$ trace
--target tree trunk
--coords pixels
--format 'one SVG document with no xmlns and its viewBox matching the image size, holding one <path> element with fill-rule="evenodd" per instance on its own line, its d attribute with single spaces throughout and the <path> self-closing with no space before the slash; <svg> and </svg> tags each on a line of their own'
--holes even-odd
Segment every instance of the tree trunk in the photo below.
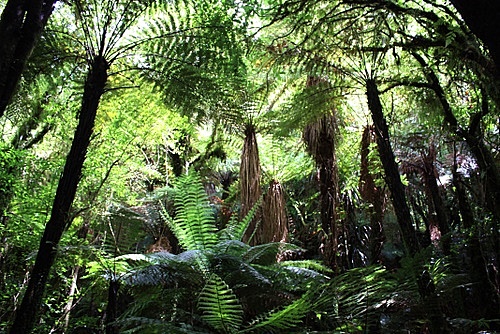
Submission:
<svg viewBox="0 0 500 334">
<path fill-rule="evenodd" d="M 384 116 L 377 86 L 374 79 L 369 79 L 366 83 L 368 104 L 372 117 L 375 126 L 375 130 L 377 138 L 377 144 L 380 157 L 384 170 L 387 184 L 391 193 L 391 197 L 398 222 L 407 251 L 410 255 L 414 255 L 419 250 L 419 246 L 415 230 L 412 223 L 412 219 L 406 199 L 404 185 L 402 184 L 398 168 L 390 142 L 388 127 Z"/>
<path fill-rule="evenodd" d="M 14 93 L 26 63 L 32 52 L 53 10 L 54 5 L 58 0 L 9 0 L 4 9 L 0 21 L 0 117 L 2 116 Z"/>
<path fill-rule="evenodd" d="M 112 277 L 109 282 L 108 293 L 108 302 L 106 310 L 106 334 L 118 334 L 119 332 L 118 326 L 115 323 L 117 317 L 118 295 L 120 284 L 119 280 Z"/>
<path fill-rule="evenodd" d="M 286 211 L 286 203 L 282 186 L 278 181 L 272 180 L 270 183 L 269 188 L 263 199 L 262 208 L 261 243 L 279 242 L 288 242 L 288 219 Z"/>
<path fill-rule="evenodd" d="M 422 67 L 429 83 L 429 88 L 433 90 L 437 97 L 442 107 L 444 120 L 448 125 L 453 133 L 464 139 L 471 151 L 481 171 L 486 178 L 485 183 L 488 194 L 487 197 L 486 207 L 494 216 L 497 221 L 500 220 L 500 172 L 493 155 L 491 151 L 486 145 L 480 133 L 475 129 L 474 124 L 478 123 L 481 118 L 488 112 L 484 111 L 478 116 L 473 117 L 471 124 L 471 128 L 468 130 L 463 129 L 459 124 L 447 99 L 444 91 L 440 84 L 437 76 L 427 64 L 423 57 L 416 53 L 411 53 Z"/>
<path fill-rule="evenodd" d="M 472 32 L 486 45 L 495 64 L 496 68 L 496 74 L 497 78 L 500 78 L 500 41 L 498 37 L 500 34 L 500 2 L 489 0 L 477 0 L 473 1 L 467 0 L 451 0 L 451 2 L 461 15 L 463 19 Z"/>
<path fill-rule="evenodd" d="M 370 264 L 375 264 L 380 263 L 383 245 L 385 238 L 383 228 L 384 206 L 384 193 L 381 187 L 377 186 L 375 180 L 381 178 L 378 172 L 374 175 L 370 169 L 376 168 L 370 160 L 369 156 L 370 150 L 370 144 L 376 141 L 376 137 L 373 126 L 367 126 L 363 131 L 360 154 L 361 155 L 359 191 L 363 199 L 370 204 L 369 212 L 370 218 L 370 238 L 369 242 L 370 258 Z"/>
<path fill-rule="evenodd" d="M 336 121 L 334 112 L 324 116 L 306 127 L 303 134 L 303 138 L 308 150 L 313 157 L 318 168 L 318 175 L 320 195 L 321 225 L 323 233 L 323 237 L 321 249 L 326 264 L 336 271 L 342 262 L 338 253 L 338 229 L 336 209 L 339 203 L 338 180 L 338 174 L 335 150 L 336 132 Z M 345 254 L 341 254 L 340 256 L 345 256 Z"/>
<path fill-rule="evenodd" d="M 245 130 L 245 136 L 243 150 L 241 158 L 240 178 L 241 194 L 241 210 L 240 214 L 243 219 L 253 207 L 259 202 L 262 193 L 260 185 L 261 173 L 260 162 L 255 129 L 254 124 L 247 124 Z M 252 245 L 261 244 L 261 237 L 258 232 L 257 227 L 257 223 L 260 218 L 260 212 L 258 211 L 250 223 L 245 232 L 243 239 L 244 242 L 248 242 Z"/>
<path fill-rule="evenodd" d="M 449 233 L 450 231 L 449 221 L 447 212 L 441 196 L 437 181 L 438 172 L 437 172 L 435 164 L 436 158 L 436 149 L 433 143 L 430 144 L 429 153 L 422 155 L 423 164 L 422 165 L 423 169 L 422 171 L 424 183 L 426 191 L 426 196 L 428 200 L 429 214 L 429 219 L 439 228 L 437 241 L 439 239 L 445 255 L 449 255 L 451 245 Z M 430 231 L 432 240 L 432 231 Z"/>
<path fill-rule="evenodd" d="M 46 225 L 29 282 L 20 307 L 17 312 L 14 322 L 10 330 L 10 334 L 20 334 L 29 333 L 32 329 L 36 320 L 49 274 L 56 257 L 58 244 L 64 231 L 68 227 L 70 215 L 70 209 L 75 196 L 93 129 L 98 106 L 106 84 L 108 64 L 103 57 L 97 56 L 93 61 L 84 89 L 82 105 L 79 115 L 79 121 L 70 151 L 67 157 L 63 172 L 58 184 L 50 218 Z"/>
</svg>

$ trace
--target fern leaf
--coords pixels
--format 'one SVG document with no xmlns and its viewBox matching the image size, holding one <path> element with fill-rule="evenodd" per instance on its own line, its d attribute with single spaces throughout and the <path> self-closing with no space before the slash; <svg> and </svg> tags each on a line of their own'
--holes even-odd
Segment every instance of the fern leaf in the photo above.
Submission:
<svg viewBox="0 0 500 334">
<path fill-rule="evenodd" d="M 225 229 L 221 233 L 223 240 L 242 240 L 245 233 L 250 223 L 254 218 L 259 207 L 261 203 L 260 199 L 240 222 L 239 220 L 238 222 L 237 215 L 233 215 Z"/>
<path fill-rule="evenodd" d="M 277 256 L 282 252 L 289 250 L 300 250 L 301 248 L 295 245 L 288 243 L 276 242 L 268 243 L 251 247 L 243 256 L 243 259 L 249 263 L 253 263 L 265 265 L 272 264 L 277 262 Z"/>
<path fill-rule="evenodd" d="M 216 229 L 215 218 L 199 176 L 195 173 L 190 173 L 180 178 L 176 184 L 177 191 L 173 194 L 177 213 L 172 223 L 173 231 L 184 249 L 189 250 L 207 250 L 212 249 L 218 240 Z"/>
<path fill-rule="evenodd" d="M 218 331 L 225 333 L 236 333 L 243 321 L 243 310 L 237 298 L 227 284 L 216 274 L 212 274 L 199 296 L 198 307 L 204 314 L 200 317 L 212 327 Z"/>
<path fill-rule="evenodd" d="M 278 309 L 270 312 L 263 316 L 259 317 L 250 323 L 249 327 L 241 332 L 241 333 L 257 331 L 258 332 L 263 332 L 267 330 L 278 330 L 282 331 L 288 329 L 301 325 L 303 318 L 310 310 L 313 304 L 310 300 L 311 299 L 309 294 L 304 294 L 301 298 L 296 300 L 282 309 Z"/>
</svg>

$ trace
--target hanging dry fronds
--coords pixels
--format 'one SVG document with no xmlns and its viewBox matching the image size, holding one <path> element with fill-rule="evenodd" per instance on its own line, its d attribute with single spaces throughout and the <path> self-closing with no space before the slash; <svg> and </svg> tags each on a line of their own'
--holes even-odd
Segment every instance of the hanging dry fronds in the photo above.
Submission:
<svg viewBox="0 0 500 334">
<path fill-rule="evenodd" d="M 316 121 L 306 126 L 303 132 L 303 139 L 306 145 L 308 151 L 313 157 L 318 165 L 326 163 L 331 163 L 335 161 L 335 146 L 337 129 L 336 118 L 333 112 L 323 116 Z"/>
<path fill-rule="evenodd" d="M 324 115 L 315 122 L 307 126 L 304 130 L 303 135 L 303 139 L 306 144 L 308 152 L 313 156 L 318 168 L 318 178 L 320 191 L 321 213 L 321 222 L 323 233 L 323 238 L 321 248 L 326 264 L 335 269 L 337 268 L 339 254 L 338 253 L 338 218 L 336 213 L 336 209 L 339 204 L 338 174 L 335 149 L 337 130 L 334 110 L 330 113 Z M 346 255 L 342 253 L 340 256 Z"/>
<path fill-rule="evenodd" d="M 286 211 L 286 203 L 282 186 L 278 181 L 272 179 L 267 192 L 264 197 L 262 205 L 262 219 L 261 238 L 262 243 L 277 242 L 288 242 L 288 219 Z"/>
<path fill-rule="evenodd" d="M 251 123 L 248 123 L 245 128 L 245 136 L 242 154 L 241 157 L 240 178 L 241 198 L 241 218 L 245 217 L 248 213 L 259 200 L 262 194 L 260 186 L 261 172 L 255 126 Z M 255 231 L 257 222 L 261 218 L 258 211 L 255 216 L 255 217 L 249 225 L 242 241 L 248 242 L 250 240 L 251 244 L 256 244 L 259 242 L 257 233 L 251 241 L 250 238 Z"/>
</svg>

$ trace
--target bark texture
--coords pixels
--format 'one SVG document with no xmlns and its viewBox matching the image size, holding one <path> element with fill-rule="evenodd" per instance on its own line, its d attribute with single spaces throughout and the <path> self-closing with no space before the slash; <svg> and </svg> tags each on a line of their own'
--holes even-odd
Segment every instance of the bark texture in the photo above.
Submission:
<svg viewBox="0 0 500 334">
<path fill-rule="evenodd" d="M 412 223 L 412 219 L 408 204 L 407 204 L 404 186 L 401 181 L 398 166 L 390 143 L 389 130 L 383 112 L 382 106 L 380 100 L 378 88 L 374 79 L 369 79 L 366 83 L 368 103 L 374 125 L 377 138 L 377 146 L 385 174 L 385 179 L 391 193 L 391 197 L 404 243 L 409 254 L 413 255 L 419 250 L 419 246 L 415 230 Z"/>
<path fill-rule="evenodd" d="M 108 64 L 103 57 L 98 56 L 94 59 L 85 84 L 82 105 L 79 116 L 79 121 L 70 151 L 67 157 L 62 176 L 59 181 L 49 220 L 46 225 L 40 244 L 35 262 L 27 288 L 21 304 L 18 310 L 13 324 L 10 330 L 10 334 L 24 334 L 30 333 L 35 323 L 51 268 L 56 258 L 58 244 L 70 221 L 70 210 L 75 196 L 93 129 L 97 110 L 100 99 L 104 92 L 107 76 Z"/>
<path fill-rule="evenodd" d="M 369 156 L 370 152 L 370 144 L 375 143 L 376 139 L 374 126 L 366 126 L 363 132 L 361 144 L 361 157 L 359 190 L 363 199 L 370 204 L 369 212 L 370 218 L 370 264 L 380 263 L 381 259 L 381 254 L 385 238 L 383 228 L 383 222 L 385 206 L 385 197 L 383 189 L 376 184 L 376 180 L 382 178 L 379 172 L 374 173 L 371 171 L 376 169 Z"/>
<path fill-rule="evenodd" d="M 4 9 L 0 21 L 0 117 L 2 116 L 14 93 L 22 73 L 29 58 L 53 10 L 54 5 L 58 0 L 9 0 Z"/>
<path fill-rule="evenodd" d="M 288 219 L 286 211 L 286 203 L 282 186 L 277 180 L 272 180 L 270 183 L 269 188 L 263 199 L 262 208 L 261 243 L 279 242 L 288 242 Z"/>
</svg>

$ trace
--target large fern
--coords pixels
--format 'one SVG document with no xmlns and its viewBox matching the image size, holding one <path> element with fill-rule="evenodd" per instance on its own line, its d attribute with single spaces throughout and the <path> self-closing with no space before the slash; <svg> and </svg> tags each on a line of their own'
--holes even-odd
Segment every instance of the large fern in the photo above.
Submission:
<svg viewBox="0 0 500 334">
<path fill-rule="evenodd" d="M 199 297 L 198 307 L 203 313 L 201 318 L 217 331 L 223 333 L 237 333 L 243 321 L 243 310 L 236 296 L 225 282 L 216 274 L 212 274 L 208 280 Z"/>
</svg>

